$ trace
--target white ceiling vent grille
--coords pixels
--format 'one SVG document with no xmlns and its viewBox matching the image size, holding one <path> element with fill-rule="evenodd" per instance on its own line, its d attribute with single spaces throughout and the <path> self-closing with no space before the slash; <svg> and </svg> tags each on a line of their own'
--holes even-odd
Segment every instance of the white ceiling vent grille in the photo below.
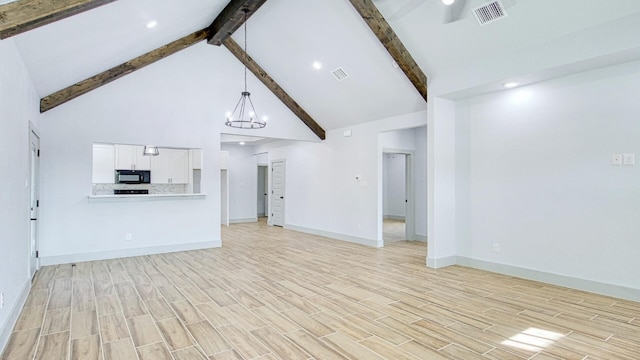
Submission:
<svg viewBox="0 0 640 360">
<path fill-rule="evenodd" d="M 334 77 L 337 81 L 341 81 L 349 77 L 349 76 L 345 71 L 343 68 L 339 67 L 331 72 Z"/>
<path fill-rule="evenodd" d="M 472 9 L 472 11 L 478 21 L 480 25 L 485 25 L 503 18 L 507 16 L 507 14 L 502 4 L 499 0 L 497 0 L 485 4 L 479 7 Z"/>
</svg>

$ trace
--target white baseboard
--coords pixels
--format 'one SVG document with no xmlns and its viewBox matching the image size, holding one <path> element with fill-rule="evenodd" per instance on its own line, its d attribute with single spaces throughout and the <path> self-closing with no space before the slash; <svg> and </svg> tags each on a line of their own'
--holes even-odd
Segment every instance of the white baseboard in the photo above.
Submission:
<svg viewBox="0 0 640 360">
<path fill-rule="evenodd" d="M 426 244 L 427 240 L 427 236 L 425 235 L 415 234 L 415 241 L 425 242 Z"/>
<path fill-rule="evenodd" d="M 551 284 L 589 292 L 635 301 L 640 301 L 640 289 L 630 288 L 604 283 L 557 274 L 523 268 L 464 257 L 458 256 L 456 260 L 457 265 L 465 266 L 497 273 Z"/>
<path fill-rule="evenodd" d="M 394 220 L 398 220 L 405 221 L 406 217 L 401 215 L 384 215 L 383 218 L 385 219 Z"/>
<path fill-rule="evenodd" d="M 382 247 L 383 243 L 378 241 L 354 236 L 337 233 L 329 232 L 327 231 L 309 228 L 289 224 L 285 224 L 284 228 L 291 230 L 297 231 L 310 234 L 317 235 L 329 238 L 348 242 L 375 247 Z"/>
<path fill-rule="evenodd" d="M 248 223 L 257 222 L 258 220 L 257 216 L 252 218 L 243 218 L 233 219 L 229 219 L 229 223 L 231 224 L 236 223 Z"/>
<path fill-rule="evenodd" d="M 427 257 L 426 262 L 426 264 L 428 267 L 436 269 L 445 267 L 455 265 L 457 264 L 456 260 L 457 262 L 456 256 L 449 256 L 451 257 L 435 258 L 431 258 Z"/>
<path fill-rule="evenodd" d="M 30 291 L 31 285 L 31 279 L 27 278 L 21 289 L 17 300 L 11 308 L 5 321 L 0 328 L 0 354 L 3 353 L 8 342 L 13 329 L 28 297 Z"/>
<path fill-rule="evenodd" d="M 136 248 L 89 253 L 72 254 L 55 256 L 45 256 L 40 258 L 40 265 L 45 266 L 89 261 L 113 259 L 118 258 L 149 255 L 174 252 L 212 248 L 216 248 L 221 247 L 221 240 L 192 243 L 160 246 Z"/>
</svg>

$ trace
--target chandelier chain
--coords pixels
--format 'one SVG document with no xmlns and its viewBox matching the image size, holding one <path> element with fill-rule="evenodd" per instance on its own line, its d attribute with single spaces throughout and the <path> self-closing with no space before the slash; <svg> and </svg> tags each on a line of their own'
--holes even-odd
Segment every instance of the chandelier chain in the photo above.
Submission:
<svg viewBox="0 0 640 360">
<path fill-rule="evenodd" d="M 245 63 L 244 70 L 244 91 L 247 92 L 247 19 L 248 9 L 245 9 L 244 12 L 244 65 Z"/>
<path fill-rule="evenodd" d="M 261 119 L 256 112 L 248 90 L 248 85 L 247 74 L 249 57 L 247 51 L 247 22 L 249 10 L 247 7 L 242 10 L 244 13 L 244 22 L 243 26 L 244 30 L 244 52 L 243 56 L 244 72 L 244 90 L 241 94 L 241 96 L 232 113 L 227 113 L 225 124 L 227 126 L 235 128 L 248 129 L 258 129 L 266 127 L 266 117 Z"/>
</svg>

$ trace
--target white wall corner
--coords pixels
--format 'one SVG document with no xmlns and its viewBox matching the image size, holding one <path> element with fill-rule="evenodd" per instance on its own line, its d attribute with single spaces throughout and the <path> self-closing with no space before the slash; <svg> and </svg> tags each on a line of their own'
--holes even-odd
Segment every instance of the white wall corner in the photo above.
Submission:
<svg viewBox="0 0 640 360">
<path fill-rule="evenodd" d="M 427 257 L 426 263 L 427 267 L 436 269 L 450 266 L 455 265 L 457 264 L 457 260 L 456 256 L 448 256 L 450 257 L 436 258 Z"/>
<path fill-rule="evenodd" d="M 24 283 L 17 298 L 17 300 L 13 305 L 9 311 L 8 316 L 5 322 L 1 325 L 0 330 L 0 354 L 3 353 L 8 342 L 13 329 L 28 297 L 30 290 L 31 286 L 31 282 L 29 277 Z"/>
<path fill-rule="evenodd" d="M 418 241 L 427 243 L 427 241 L 428 237 L 426 235 L 416 234 L 415 236 L 415 240 Z"/>
<path fill-rule="evenodd" d="M 456 263 L 450 259 L 446 261 L 437 259 L 449 259 L 456 256 L 456 189 L 455 185 L 456 177 L 456 160 L 455 153 L 456 141 L 455 102 L 440 98 L 433 98 L 429 103 L 429 122 L 427 147 L 428 181 L 428 210 L 427 235 L 430 240 L 427 263 L 432 262 L 433 266 L 441 267 L 445 263 Z"/>
</svg>

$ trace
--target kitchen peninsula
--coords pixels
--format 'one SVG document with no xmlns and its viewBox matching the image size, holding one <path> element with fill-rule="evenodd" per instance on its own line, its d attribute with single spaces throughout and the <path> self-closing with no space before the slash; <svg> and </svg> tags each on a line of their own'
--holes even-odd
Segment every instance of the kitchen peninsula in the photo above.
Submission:
<svg viewBox="0 0 640 360">
<path fill-rule="evenodd" d="M 206 197 L 201 191 L 202 150 L 198 149 L 158 147 L 158 154 L 154 156 L 143 155 L 144 145 L 93 143 L 92 193 L 89 197 L 89 201 L 129 201 L 175 199 L 196 199 Z"/>
</svg>

